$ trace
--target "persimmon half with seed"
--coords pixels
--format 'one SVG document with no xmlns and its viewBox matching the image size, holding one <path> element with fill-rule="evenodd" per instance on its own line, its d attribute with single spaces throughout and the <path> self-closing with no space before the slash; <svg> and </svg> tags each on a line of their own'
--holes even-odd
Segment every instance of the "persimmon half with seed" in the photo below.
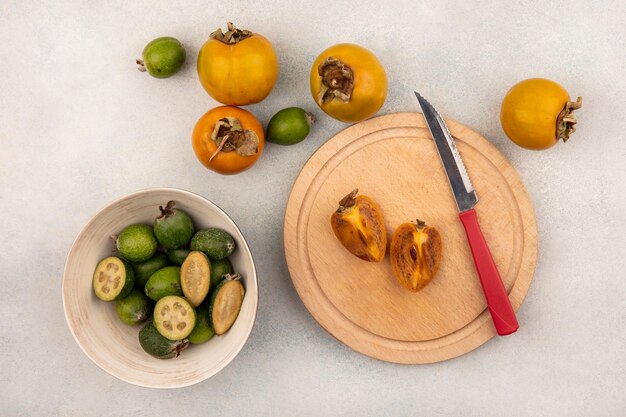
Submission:
<svg viewBox="0 0 626 417">
<path fill-rule="evenodd" d="M 434 277 L 438 271 L 442 255 L 442 244 L 441 237 L 437 229 L 428 226 L 418 219 L 416 223 L 404 223 L 395 230 L 390 247 L 390 257 L 394 273 L 399 283 L 409 291 L 416 292 L 425 287 Z"/>
<path fill-rule="evenodd" d="M 346 249 L 356 256 L 364 260 L 372 262 L 381 262 L 384 258 L 386 250 L 387 238 L 384 220 L 379 207 L 370 197 L 363 195 L 358 195 L 358 188 L 340 200 L 338 209 L 331 217 L 331 223 L 334 234 Z"/>
</svg>

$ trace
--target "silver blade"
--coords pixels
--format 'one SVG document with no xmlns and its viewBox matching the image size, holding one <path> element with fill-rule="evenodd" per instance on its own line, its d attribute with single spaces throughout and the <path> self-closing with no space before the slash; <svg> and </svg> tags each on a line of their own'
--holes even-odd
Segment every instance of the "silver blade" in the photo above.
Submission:
<svg viewBox="0 0 626 417">
<path fill-rule="evenodd" d="M 436 146 L 445 170 L 460 212 L 467 211 L 474 207 L 478 200 L 475 192 L 454 141 L 444 121 L 435 108 L 424 98 L 419 93 L 414 92 L 422 109 L 426 121 Z"/>
</svg>

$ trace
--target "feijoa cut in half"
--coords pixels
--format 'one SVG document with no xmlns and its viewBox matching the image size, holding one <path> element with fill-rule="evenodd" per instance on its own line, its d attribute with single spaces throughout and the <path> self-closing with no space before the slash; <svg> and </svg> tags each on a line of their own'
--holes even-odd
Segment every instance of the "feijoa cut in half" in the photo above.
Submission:
<svg viewBox="0 0 626 417">
<path fill-rule="evenodd" d="M 146 284 L 145 289 L 145 294 L 154 301 L 157 301 L 166 296 L 171 295 L 183 295 L 180 280 L 180 267 L 176 266 L 167 266 L 156 271 L 150 278 Z"/>
<path fill-rule="evenodd" d="M 133 289 L 129 295 L 121 299 L 116 301 L 116 312 L 121 321 L 128 325 L 133 326 L 145 322 L 151 315 L 153 311 L 153 302 L 141 291 L 137 289 Z"/>
<path fill-rule="evenodd" d="M 220 260 L 229 257 L 235 249 L 235 242 L 232 236 L 224 230 L 217 228 L 209 228 L 198 231 L 191 240 L 191 249 L 195 251 L 202 251 L 212 260 Z"/>
<path fill-rule="evenodd" d="M 94 272 L 93 279 L 93 287 L 95 295 L 100 299 L 104 301 L 112 301 L 124 298 L 131 292 L 134 284 L 134 272 L 131 265 L 127 262 L 117 257 L 107 257 L 99 262 Z"/>
<path fill-rule="evenodd" d="M 192 251 L 186 258 L 181 267 L 180 277 L 182 290 L 184 295 L 193 307 L 199 306 L 208 294 L 210 287 L 211 265 L 207 256 L 203 253 L 199 251 Z"/>
<path fill-rule="evenodd" d="M 243 301 L 245 293 L 245 289 L 241 281 L 241 276 L 238 274 L 229 274 L 220 282 L 213 292 L 211 299 L 209 310 L 210 312 L 211 324 L 217 335 L 221 335 L 227 332 L 232 326 L 238 317 Z"/>
<path fill-rule="evenodd" d="M 152 322 L 148 322 L 141 330 L 138 336 L 140 344 L 146 353 L 159 359 L 168 359 L 176 357 L 189 346 L 189 341 L 185 339 L 181 340 L 171 341 L 160 334 Z"/>
<path fill-rule="evenodd" d="M 195 326 L 196 322 L 196 315 L 195 311 L 189 302 L 183 297 L 171 295 L 162 298 L 156 303 L 153 316 L 153 321 L 157 330 L 161 335 L 170 340 L 181 340 L 187 338 Z"/>
<path fill-rule="evenodd" d="M 189 244 L 194 234 L 194 228 L 192 220 L 188 214 L 182 210 L 174 208 L 175 202 L 171 200 L 164 206 L 159 207 L 161 214 L 155 219 L 154 228 L 154 234 L 161 245 L 168 249 L 177 249 L 190 246 Z"/>
</svg>

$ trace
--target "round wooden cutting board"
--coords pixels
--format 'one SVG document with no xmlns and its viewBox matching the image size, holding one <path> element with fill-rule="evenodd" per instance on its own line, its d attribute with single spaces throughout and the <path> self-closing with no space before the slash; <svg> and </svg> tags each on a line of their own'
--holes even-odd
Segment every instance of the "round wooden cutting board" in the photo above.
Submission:
<svg viewBox="0 0 626 417">
<path fill-rule="evenodd" d="M 474 349 L 496 335 L 480 285 L 454 199 L 434 144 L 421 113 L 399 113 L 377 117 L 349 127 L 325 143 L 307 162 L 294 184 L 287 206 L 284 229 L 286 259 L 295 288 L 310 313 L 332 335 L 355 350 L 375 358 L 398 363 L 431 363 L 456 357 Z M 537 251 L 536 221 L 531 201 L 517 173 L 503 155 L 488 141 L 463 125 L 446 120 L 480 200 L 475 208 L 483 231 L 514 308 L 519 308 L 529 288 L 535 270 Z M 336 210 L 339 200 L 355 188 L 374 199 L 381 207 L 390 236 L 399 224 L 418 218 L 439 229 L 443 244 L 443 257 L 439 272 L 431 283 L 418 293 L 410 293 L 397 283 L 387 255 L 382 263 L 365 262 L 350 254 L 335 237 L 330 226 L 330 216 Z"/>
</svg>

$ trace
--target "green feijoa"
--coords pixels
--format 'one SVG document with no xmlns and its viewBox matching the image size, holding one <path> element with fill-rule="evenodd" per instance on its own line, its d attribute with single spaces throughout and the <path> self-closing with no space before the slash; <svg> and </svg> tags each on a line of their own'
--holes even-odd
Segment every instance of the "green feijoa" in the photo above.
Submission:
<svg viewBox="0 0 626 417">
<path fill-rule="evenodd" d="M 116 312 L 121 321 L 132 326 L 145 322 L 150 316 L 153 310 L 153 303 L 143 292 L 137 289 L 133 289 L 129 295 L 124 298 L 117 301 L 116 304 Z"/>
<path fill-rule="evenodd" d="M 151 276 L 145 286 L 145 294 L 154 301 L 157 301 L 166 296 L 173 295 L 183 295 L 181 287 L 180 276 L 180 267 L 176 266 L 169 266 L 160 269 Z"/>
<path fill-rule="evenodd" d="M 134 272 L 131 265 L 123 259 L 116 257 L 108 257 L 101 260 L 96 267 L 93 276 L 93 289 L 96 296 L 103 301 L 112 301 L 124 298 L 131 292 L 134 284 Z"/>
<path fill-rule="evenodd" d="M 208 228 L 199 231 L 193 236 L 190 249 L 203 252 L 209 257 L 211 261 L 216 260 L 220 260 L 228 257 L 235 249 L 235 242 L 232 236 L 222 229 L 216 228 Z"/>
<path fill-rule="evenodd" d="M 211 262 L 211 267 L 210 288 L 214 289 L 222 279 L 225 275 L 234 273 L 231 261 L 227 258 L 222 259 Z"/>
<path fill-rule="evenodd" d="M 143 262 L 135 263 L 133 264 L 133 268 L 135 272 L 135 288 L 143 290 L 148 280 L 153 273 L 162 268 L 169 265 L 168 259 L 164 253 L 157 252 L 153 257 Z"/>
<path fill-rule="evenodd" d="M 142 59 L 137 59 L 136 62 L 139 66 L 139 70 L 143 72 L 147 71 L 152 76 L 156 78 L 167 78 L 178 72 L 184 63 L 186 58 L 186 52 L 184 47 L 178 40 L 172 37 L 159 37 L 148 43 L 143 50 L 142 55 Z"/>
<path fill-rule="evenodd" d="M 133 224 L 123 229 L 121 233 L 117 237 L 116 242 L 117 248 L 121 256 L 132 262 L 142 262 L 148 260 L 155 254 L 158 244 L 153 232 L 152 227 L 144 224 Z"/>
<path fill-rule="evenodd" d="M 313 115 L 298 107 L 290 107 L 279 111 L 271 118 L 268 124 L 266 137 L 268 141 L 283 145 L 290 145 L 298 143 L 305 139 L 309 133 L 311 127 L 315 120 Z"/>
<path fill-rule="evenodd" d="M 181 266 L 191 251 L 190 249 L 172 249 L 174 250 L 169 250 L 167 251 L 167 255 L 169 259 L 173 264 Z"/>
<path fill-rule="evenodd" d="M 156 304 L 154 310 L 154 316 L 153 321 L 157 330 L 161 335 L 170 340 L 180 340 L 188 337 L 195 327 L 196 319 L 196 313 L 194 309 L 185 298 L 179 296 L 172 295 L 161 298 Z"/>
<path fill-rule="evenodd" d="M 174 208 L 175 202 L 170 200 L 165 207 L 159 206 L 161 213 L 155 220 L 154 227 L 154 233 L 159 243 L 168 249 L 176 249 L 188 247 L 194 233 L 194 228 L 193 223 L 189 215 L 181 209 Z"/>
<path fill-rule="evenodd" d="M 204 303 L 196 309 L 196 323 L 192 331 L 188 337 L 190 344 L 200 344 L 208 341 L 215 335 L 215 331 L 211 325 L 208 303 Z"/>
<path fill-rule="evenodd" d="M 230 274 L 225 277 L 215 289 L 212 294 L 209 308 L 211 324 L 215 332 L 218 336 L 227 332 L 232 326 L 238 317 L 243 301 L 245 293 L 245 289 L 241 281 L 241 276 L 238 274 Z"/>
<path fill-rule="evenodd" d="M 172 341 L 166 338 L 160 334 L 152 322 L 148 322 L 141 330 L 138 336 L 140 344 L 146 353 L 160 359 L 167 359 L 176 357 L 189 346 L 189 342 L 187 339 Z"/>
</svg>

